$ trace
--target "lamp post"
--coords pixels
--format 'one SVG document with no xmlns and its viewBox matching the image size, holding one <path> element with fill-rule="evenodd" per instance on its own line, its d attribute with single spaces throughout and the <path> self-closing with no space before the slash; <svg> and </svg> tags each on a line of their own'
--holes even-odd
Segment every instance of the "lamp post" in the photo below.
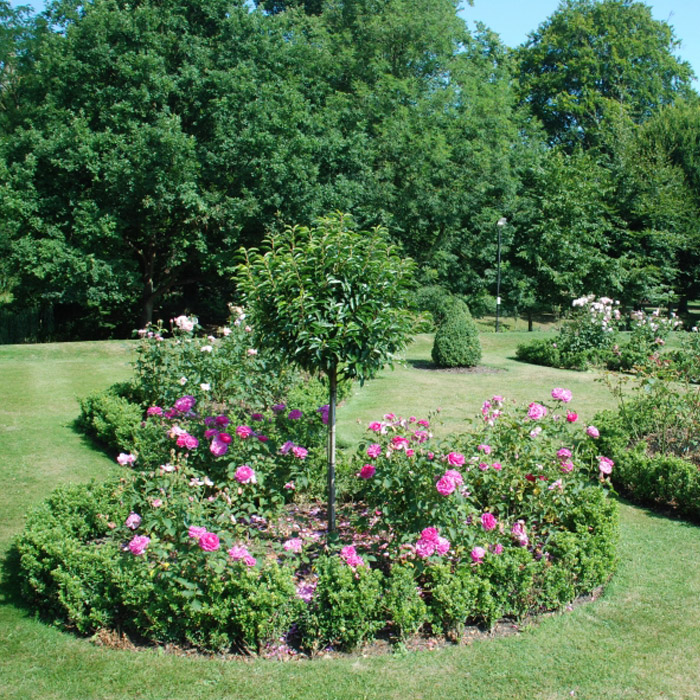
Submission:
<svg viewBox="0 0 700 700">
<path fill-rule="evenodd" d="M 497 245 L 497 281 L 496 314 L 496 321 L 495 332 L 498 333 L 500 324 L 500 306 L 501 302 L 500 291 L 501 269 L 501 231 L 503 227 L 507 223 L 507 219 L 505 217 L 501 217 L 497 222 L 497 230 L 498 234 Z"/>
</svg>

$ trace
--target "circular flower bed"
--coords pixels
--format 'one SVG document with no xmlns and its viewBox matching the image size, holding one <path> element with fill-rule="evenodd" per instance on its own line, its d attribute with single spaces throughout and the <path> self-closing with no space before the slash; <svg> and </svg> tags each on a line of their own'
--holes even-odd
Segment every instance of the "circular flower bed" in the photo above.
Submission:
<svg viewBox="0 0 700 700">
<path fill-rule="evenodd" d="M 25 596 L 48 616 L 86 635 L 102 628 L 116 629 L 139 640 L 192 646 L 202 650 L 295 653 L 328 647 L 350 648 L 382 634 L 398 641 L 416 633 L 455 636 L 468 622 L 490 626 L 502 619 L 558 608 L 604 584 L 615 568 L 618 508 L 607 492 L 613 461 L 597 452 L 597 429 L 581 425 L 569 406 L 571 392 L 557 387 L 550 401 L 517 408 L 497 395 L 483 403 L 482 416 L 470 431 L 439 442 L 432 436 L 430 420 L 388 414 L 368 425 L 368 438 L 352 459 L 337 534 L 327 535 L 323 507 L 303 493 L 312 471 L 322 469 L 309 459 L 309 445 L 288 440 L 292 421 L 298 435 L 319 435 L 313 427 L 327 419 L 323 408 L 309 415 L 279 404 L 240 423 L 221 413 L 202 411 L 193 396 L 180 396 L 171 407 L 151 406 L 146 412 L 136 451 L 117 457 L 124 473 L 110 482 L 59 489 L 29 517 L 25 531 L 16 541 Z"/>
</svg>

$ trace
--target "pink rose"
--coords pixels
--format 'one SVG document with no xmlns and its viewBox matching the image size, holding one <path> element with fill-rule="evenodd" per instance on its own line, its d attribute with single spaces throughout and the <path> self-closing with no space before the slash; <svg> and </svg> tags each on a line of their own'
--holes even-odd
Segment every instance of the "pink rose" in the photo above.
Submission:
<svg viewBox="0 0 700 700">
<path fill-rule="evenodd" d="M 146 415 L 147 413 L 147 416 L 162 416 L 163 414 L 163 410 L 161 407 L 157 406 L 152 406 L 147 409 Z"/>
<path fill-rule="evenodd" d="M 566 448 L 562 448 L 556 452 L 558 458 L 562 460 L 566 460 L 572 456 L 572 454 L 570 450 Z"/>
<path fill-rule="evenodd" d="M 359 477 L 363 479 L 369 479 L 373 477 L 376 471 L 376 469 L 373 465 L 369 464 L 364 464 L 359 473 Z"/>
<path fill-rule="evenodd" d="M 535 402 L 531 402 L 528 407 L 528 417 L 533 420 L 537 420 L 542 418 L 547 415 L 547 409 L 542 405 Z"/>
<path fill-rule="evenodd" d="M 130 513 L 125 522 L 125 526 L 133 530 L 137 529 L 141 523 L 142 519 L 140 515 L 134 512 L 130 512 Z"/>
<path fill-rule="evenodd" d="M 128 453 L 120 453 L 117 458 L 117 462 L 122 466 L 133 465 L 136 459 L 135 455 Z"/>
<path fill-rule="evenodd" d="M 483 547 L 477 546 L 471 550 L 470 555 L 472 560 L 475 564 L 479 564 L 483 562 L 483 559 L 486 553 L 486 551 Z"/>
<path fill-rule="evenodd" d="M 444 476 L 449 478 L 453 480 L 456 486 L 459 486 L 463 484 L 463 478 L 460 472 L 455 470 L 451 469 L 445 472 Z"/>
<path fill-rule="evenodd" d="M 601 477 L 603 474 L 607 475 L 611 474 L 614 464 L 613 460 L 603 456 L 598 457 L 599 462 L 599 466 Z"/>
<path fill-rule="evenodd" d="M 367 448 L 366 452 L 367 456 L 371 458 L 371 459 L 375 459 L 379 457 L 382 453 L 382 446 L 378 444 L 374 443 Z"/>
<path fill-rule="evenodd" d="M 242 439 L 246 439 L 251 436 L 255 432 L 249 426 L 245 425 L 241 425 L 236 428 L 236 435 Z"/>
<path fill-rule="evenodd" d="M 444 496 L 447 496 L 454 492 L 456 488 L 456 485 L 453 479 L 448 476 L 442 476 L 436 484 L 436 488 L 439 493 Z"/>
<path fill-rule="evenodd" d="M 436 527 L 428 527 L 423 529 L 421 533 L 421 539 L 437 544 L 439 537 L 439 533 Z"/>
<path fill-rule="evenodd" d="M 460 453 L 455 452 L 451 452 L 446 456 L 447 461 L 450 466 L 455 466 L 459 467 L 464 465 L 465 461 L 464 455 Z"/>
<path fill-rule="evenodd" d="M 503 548 L 502 544 L 498 543 L 495 544 L 491 546 L 491 551 L 495 554 L 500 554 L 503 552 Z"/>
<path fill-rule="evenodd" d="M 409 444 L 409 440 L 402 436 L 396 435 L 391 440 L 390 448 L 396 450 L 404 450 Z"/>
<path fill-rule="evenodd" d="M 495 462 L 492 464 L 492 468 L 497 471 L 500 471 L 502 468 L 502 464 L 499 462 Z"/>
<path fill-rule="evenodd" d="M 567 403 L 571 401 L 572 397 L 572 393 L 570 390 L 561 388 L 554 388 L 551 393 L 551 396 L 556 400 L 562 401 L 563 403 Z"/>
<path fill-rule="evenodd" d="M 423 539 L 419 539 L 415 547 L 416 554 L 419 558 L 426 559 L 433 555 L 436 549 L 436 543 Z"/>
<path fill-rule="evenodd" d="M 565 460 L 567 461 L 562 462 L 560 469 L 562 473 L 568 473 L 572 472 L 574 468 L 574 464 L 569 460 Z"/>
<path fill-rule="evenodd" d="M 308 455 L 308 450 L 301 446 L 295 445 L 291 451 L 295 457 L 301 460 L 305 459 Z"/>
<path fill-rule="evenodd" d="M 192 409 L 196 403 L 196 399 L 190 395 L 181 397 L 174 402 L 173 407 L 177 410 L 183 413 L 186 413 Z"/>
<path fill-rule="evenodd" d="M 491 531 L 497 527 L 497 519 L 490 513 L 487 512 L 481 515 L 481 522 L 482 526 L 485 531 Z"/>
<path fill-rule="evenodd" d="M 202 550 L 207 551 L 215 551 L 219 549 L 220 545 L 220 541 L 218 536 L 214 533 L 208 532 L 204 532 L 199 538 L 199 545 Z"/>
<path fill-rule="evenodd" d="M 150 538 L 146 536 L 136 536 L 128 543 L 128 548 L 131 553 L 136 556 L 142 555 L 146 550 L 150 542 Z"/>
<path fill-rule="evenodd" d="M 234 477 L 238 482 L 243 484 L 256 482 L 254 470 L 248 465 L 242 465 L 237 468 Z"/>
<path fill-rule="evenodd" d="M 369 424 L 368 429 L 373 431 L 374 432 L 381 432 L 383 427 L 383 424 L 377 421 L 374 421 Z"/>
<path fill-rule="evenodd" d="M 566 416 L 567 422 L 571 423 L 575 423 L 578 419 L 578 416 L 576 412 L 573 412 L 569 411 Z"/>
<path fill-rule="evenodd" d="M 190 538 L 199 540 L 200 537 L 207 532 L 206 527 L 190 526 L 188 531 L 188 535 Z"/>
<path fill-rule="evenodd" d="M 363 566 L 364 564 L 362 557 L 357 554 L 354 546 L 348 545 L 341 549 L 340 556 L 350 567 L 354 569 L 359 566 Z"/>
<path fill-rule="evenodd" d="M 436 553 L 442 556 L 446 554 L 449 550 L 451 545 L 449 541 L 443 537 L 439 537 L 436 546 L 435 544 L 435 549 Z"/>
<path fill-rule="evenodd" d="M 492 448 L 487 444 L 482 444 L 478 445 L 477 450 L 482 452 L 487 455 L 491 454 Z"/>
<path fill-rule="evenodd" d="M 245 557 L 250 555 L 246 547 L 242 545 L 234 545 L 228 550 L 228 554 L 230 558 L 234 561 L 244 560 Z"/>
<path fill-rule="evenodd" d="M 600 435 L 599 431 L 595 426 L 591 425 L 586 428 L 586 434 L 591 437 L 595 439 L 597 439 Z"/>
<path fill-rule="evenodd" d="M 228 444 L 220 439 L 220 435 L 216 435 L 213 440 L 210 446 L 210 451 L 213 455 L 217 457 L 222 456 L 227 452 L 228 448 Z"/>
</svg>

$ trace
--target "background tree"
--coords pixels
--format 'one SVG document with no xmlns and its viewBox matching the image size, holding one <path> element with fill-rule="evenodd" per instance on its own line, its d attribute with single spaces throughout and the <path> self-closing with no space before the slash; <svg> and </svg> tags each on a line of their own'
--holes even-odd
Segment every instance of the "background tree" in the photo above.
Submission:
<svg viewBox="0 0 700 700">
<path fill-rule="evenodd" d="M 390 244 L 385 230 L 355 231 L 352 219 L 345 214 L 334 214 L 318 220 L 312 227 L 293 227 L 266 238 L 264 251 L 241 249 L 246 261 L 238 268 L 237 281 L 245 299 L 258 344 L 279 350 L 308 372 L 327 376 L 329 389 L 328 438 L 328 525 L 330 534 L 335 531 L 335 424 L 337 384 L 340 379 L 356 379 L 363 382 L 376 374 L 406 343 L 413 326 L 412 317 L 408 311 L 414 270 L 413 261 L 399 256 L 396 247 Z"/>
<path fill-rule="evenodd" d="M 636 124 L 646 119 L 659 107 L 691 94 L 692 69 L 688 63 L 675 57 L 673 51 L 677 45 L 672 29 L 666 22 L 654 20 L 647 4 L 630 0 L 564 0 L 550 18 L 544 22 L 516 52 L 519 69 L 519 91 L 547 132 L 550 143 L 589 147 L 597 143 L 599 131 L 610 114 L 625 112 Z"/>
</svg>

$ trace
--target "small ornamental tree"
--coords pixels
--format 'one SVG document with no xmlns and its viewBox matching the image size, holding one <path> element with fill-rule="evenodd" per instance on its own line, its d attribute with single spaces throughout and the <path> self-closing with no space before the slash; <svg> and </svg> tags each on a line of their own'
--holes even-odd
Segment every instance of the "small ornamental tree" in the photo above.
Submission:
<svg viewBox="0 0 700 700">
<path fill-rule="evenodd" d="M 362 383 L 376 374 L 406 344 L 413 326 L 412 317 L 406 313 L 415 265 L 412 260 L 400 257 L 396 248 L 389 243 L 386 230 L 379 227 L 366 231 L 355 231 L 353 219 L 347 214 L 335 213 L 318 220 L 312 227 L 294 226 L 266 238 L 263 253 L 257 249 L 244 250 L 245 260 L 238 268 L 237 281 L 252 319 L 259 346 L 280 349 L 307 372 L 327 376 L 329 388 L 328 431 L 328 532 L 335 531 L 335 434 L 337 386 L 339 381 L 356 379 Z"/>
</svg>

